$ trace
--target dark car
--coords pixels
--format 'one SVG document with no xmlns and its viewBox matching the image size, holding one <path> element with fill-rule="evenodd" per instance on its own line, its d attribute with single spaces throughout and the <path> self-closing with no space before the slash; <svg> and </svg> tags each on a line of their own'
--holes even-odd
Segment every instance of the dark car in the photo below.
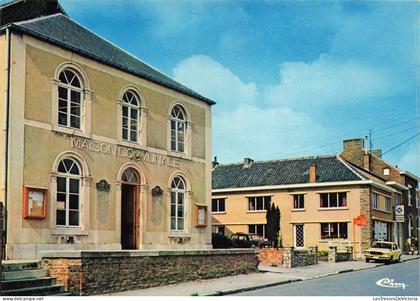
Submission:
<svg viewBox="0 0 420 301">
<path fill-rule="evenodd" d="M 271 241 L 269 241 L 262 237 L 256 234 L 250 234 L 238 232 L 239 233 L 235 233 L 230 236 L 231 244 L 233 248 L 257 248 L 270 247 L 271 245 Z"/>
</svg>

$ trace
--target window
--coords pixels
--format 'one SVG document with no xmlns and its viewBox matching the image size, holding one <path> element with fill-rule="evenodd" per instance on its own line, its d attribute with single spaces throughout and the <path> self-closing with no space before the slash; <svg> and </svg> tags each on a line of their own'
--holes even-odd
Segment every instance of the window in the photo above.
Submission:
<svg viewBox="0 0 420 301">
<path fill-rule="evenodd" d="M 408 192 L 408 205 L 411 206 L 412 204 L 412 197 L 411 193 L 412 187 L 411 185 L 408 185 L 408 189 L 409 187 L 407 194 Z"/>
<path fill-rule="evenodd" d="M 374 209 L 378 209 L 378 203 L 379 195 L 376 193 L 372 193 L 371 197 L 372 201 L 372 208 Z"/>
<path fill-rule="evenodd" d="M 185 229 L 184 221 L 185 213 L 185 198 L 186 186 L 184 181 L 179 175 L 172 180 L 171 187 L 171 230 L 177 231 L 181 231 Z"/>
<path fill-rule="evenodd" d="M 129 90 L 124 93 L 123 97 L 122 110 L 122 139 L 127 141 L 134 142 L 138 142 L 139 125 L 140 115 L 140 98 L 133 90 Z"/>
<path fill-rule="evenodd" d="M 271 196 L 260 196 L 256 197 L 249 197 L 248 200 L 248 210 L 251 211 L 256 211 L 267 210 L 269 207 L 271 203 Z"/>
<path fill-rule="evenodd" d="M 418 209 L 420 205 L 419 202 L 419 195 L 420 193 L 417 189 L 416 191 L 416 206 Z"/>
<path fill-rule="evenodd" d="M 321 193 L 320 196 L 320 207 L 323 208 L 332 208 L 343 207 L 347 207 L 347 193 L 345 192 L 341 192 L 337 193 Z"/>
<path fill-rule="evenodd" d="M 331 223 L 321 223 L 321 239 L 329 239 L 338 238 L 347 239 L 348 237 L 348 224 L 346 223 L 342 223 L 335 222 Z"/>
<path fill-rule="evenodd" d="M 70 158 L 65 158 L 58 165 L 57 187 L 56 202 L 56 226 L 68 226 L 72 227 L 80 225 L 80 202 L 81 170 L 79 164 L 74 160 Z"/>
<path fill-rule="evenodd" d="M 255 224 L 251 225 L 248 225 L 248 233 L 251 234 L 255 234 L 259 235 L 263 237 L 266 237 L 266 225 L 264 224 Z"/>
<path fill-rule="evenodd" d="M 296 209 L 304 209 L 304 195 L 302 194 L 298 194 L 300 195 L 294 195 L 293 198 L 294 196 L 294 201 L 293 208 Z"/>
<path fill-rule="evenodd" d="M 225 212 L 225 198 L 220 198 L 218 199 L 212 199 L 212 212 Z"/>
<path fill-rule="evenodd" d="M 213 226 L 213 233 L 219 234 L 221 235 L 225 235 L 225 226 L 223 225 L 215 225 L 217 226 Z"/>
<path fill-rule="evenodd" d="M 73 70 L 67 68 L 62 71 L 59 75 L 58 92 L 58 124 L 62 126 L 78 129 L 82 128 L 81 127 L 82 105 L 82 99 L 83 89 L 80 78 L 76 74 Z"/>
<path fill-rule="evenodd" d="M 185 147 L 186 125 L 186 115 L 184 109 L 180 105 L 176 105 L 172 108 L 170 120 L 171 134 L 171 150 L 178 152 L 185 152 Z"/>
<path fill-rule="evenodd" d="M 391 210 L 391 198 L 387 197 L 385 197 L 385 210 L 390 212 Z"/>
<path fill-rule="evenodd" d="M 395 206 L 402 205 L 401 200 L 401 196 L 399 194 L 395 193 L 394 196 L 394 204 Z"/>
<path fill-rule="evenodd" d="M 387 175 L 386 176 L 390 174 L 390 169 L 388 168 L 384 168 L 383 171 L 383 175 Z"/>
</svg>

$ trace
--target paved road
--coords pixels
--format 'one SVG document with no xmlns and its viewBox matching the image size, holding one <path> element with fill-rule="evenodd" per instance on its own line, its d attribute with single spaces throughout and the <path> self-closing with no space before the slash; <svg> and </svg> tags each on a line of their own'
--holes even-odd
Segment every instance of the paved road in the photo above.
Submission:
<svg viewBox="0 0 420 301">
<path fill-rule="evenodd" d="M 304 281 L 283 285 L 276 286 L 237 294 L 244 296 L 307 296 L 311 295 L 318 296 L 322 295 L 331 296 L 420 296 L 420 260 L 416 259 L 411 261 L 381 266 L 376 268 L 341 274 L 318 279 Z M 405 283 L 406 289 L 398 288 L 392 288 L 382 287 L 376 284 L 377 281 L 384 278 L 394 279 L 394 282 Z"/>
</svg>

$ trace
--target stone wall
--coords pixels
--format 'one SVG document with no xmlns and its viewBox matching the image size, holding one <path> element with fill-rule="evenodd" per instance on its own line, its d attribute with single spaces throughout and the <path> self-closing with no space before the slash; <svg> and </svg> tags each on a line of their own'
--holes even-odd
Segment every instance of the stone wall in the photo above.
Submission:
<svg viewBox="0 0 420 301">
<path fill-rule="evenodd" d="M 330 247 L 328 255 L 328 262 L 333 263 L 338 262 L 351 261 L 353 256 L 353 249 L 352 247 L 348 247 L 344 249 L 339 249 L 336 247 Z"/>
<path fill-rule="evenodd" d="M 1 290 L 2 285 L 1 285 L 3 277 L 3 268 L 1 262 L 1 261 L 3 258 L 3 239 L 4 235 L 3 231 L 4 219 L 4 209 L 3 204 L 4 203 L 0 202 L 0 292 Z"/>
<path fill-rule="evenodd" d="M 220 277 L 256 272 L 258 265 L 258 252 L 253 249 L 238 249 L 220 250 L 180 251 L 126 251 L 108 252 L 92 251 L 72 251 L 44 252 L 43 257 L 43 267 L 49 269 L 50 275 L 58 278 L 68 291 L 75 295 L 93 295 L 167 285 L 181 282 Z"/>
<path fill-rule="evenodd" d="M 307 250 L 296 250 L 295 248 L 291 247 L 286 247 L 288 248 L 284 248 L 283 263 L 283 267 L 287 268 L 291 268 L 312 265 L 314 265 L 318 263 L 317 254 L 317 247 L 311 247 Z"/>
<path fill-rule="evenodd" d="M 283 255 L 284 251 L 283 249 L 269 248 L 262 248 L 259 253 L 258 257 L 261 265 L 272 266 L 281 266 L 283 263 Z"/>
</svg>

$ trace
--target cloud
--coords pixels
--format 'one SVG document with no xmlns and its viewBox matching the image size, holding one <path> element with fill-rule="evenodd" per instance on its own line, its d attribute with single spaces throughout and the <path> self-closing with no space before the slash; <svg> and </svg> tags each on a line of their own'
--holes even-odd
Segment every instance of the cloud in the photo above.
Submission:
<svg viewBox="0 0 420 301">
<path fill-rule="evenodd" d="M 216 110 L 230 110 L 240 105 L 248 105 L 253 104 L 258 100 L 259 92 L 255 83 L 245 83 L 236 75 L 230 70 L 218 62 L 205 55 L 196 55 L 181 61 L 172 71 L 176 80 L 192 88 L 198 92 L 203 94 L 217 102 Z"/>
<path fill-rule="evenodd" d="M 286 62 L 281 65 L 280 70 L 280 83 L 267 89 L 267 99 L 272 103 L 281 103 L 289 106 L 302 108 L 307 107 L 311 109 L 317 107 L 335 105 L 345 105 L 376 97 L 382 97 L 389 96 L 389 86 L 391 82 L 384 71 L 378 68 L 374 68 L 354 61 L 342 61 L 336 60 L 326 55 L 322 55 L 318 60 L 309 63 L 301 62 Z"/>
<path fill-rule="evenodd" d="M 219 155 L 219 160 L 226 162 L 238 161 L 243 157 L 251 156 L 256 159 L 278 158 L 290 153 L 291 150 L 296 150 L 296 156 L 301 154 L 300 148 L 308 145 L 308 141 L 312 141 L 328 131 L 321 125 L 317 123 L 307 114 L 279 104 L 268 107 L 263 105 L 265 101 L 260 90 L 255 83 L 245 83 L 234 73 L 228 68 L 209 57 L 202 55 L 197 55 L 182 61 L 174 68 L 173 72 L 175 79 L 218 102 L 213 113 L 213 141 L 214 155 Z"/>
</svg>

